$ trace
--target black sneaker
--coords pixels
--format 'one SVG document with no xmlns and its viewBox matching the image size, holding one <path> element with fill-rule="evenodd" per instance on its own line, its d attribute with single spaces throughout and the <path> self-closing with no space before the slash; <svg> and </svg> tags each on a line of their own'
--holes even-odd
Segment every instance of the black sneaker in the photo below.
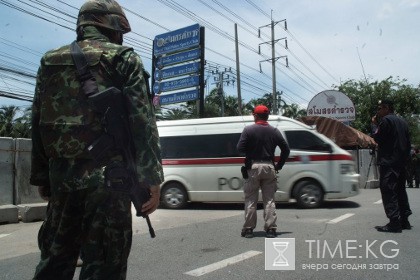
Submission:
<svg viewBox="0 0 420 280">
<path fill-rule="evenodd" d="M 387 225 L 383 226 L 376 226 L 375 228 L 380 232 L 387 232 L 396 233 L 400 233 L 402 232 L 402 228 L 401 224 L 394 224 L 388 223 Z"/>
<path fill-rule="evenodd" d="M 253 238 L 254 236 L 253 234 L 253 230 L 249 228 L 250 229 L 243 229 L 241 233 L 241 236 L 247 238 Z"/>
<path fill-rule="evenodd" d="M 273 238 L 277 237 L 276 229 L 272 228 L 273 229 L 268 229 L 266 232 L 266 237 L 269 238 Z"/>
</svg>

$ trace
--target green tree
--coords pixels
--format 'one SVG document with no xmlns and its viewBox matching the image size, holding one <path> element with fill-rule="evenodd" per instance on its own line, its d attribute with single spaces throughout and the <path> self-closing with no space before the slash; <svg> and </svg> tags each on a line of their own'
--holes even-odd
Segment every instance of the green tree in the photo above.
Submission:
<svg viewBox="0 0 420 280">
<path fill-rule="evenodd" d="M 13 121 L 16 115 L 16 113 L 18 109 L 16 106 L 2 106 L 0 109 L 0 136 L 5 137 L 11 137 L 11 135 L 13 128 Z"/>
<path fill-rule="evenodd" d="M 31 129 L 31 109 L 29 108 L 21 112 L 18 106 L 9 105 L 11 106 L 4 106 L 0 107 L 0 136 L 2 137 L 25 138 L 29 138 Z M 21 116 L 18 115 L 21 114 Z"/>
<path fill-rule="evenodd" d="M 222 96 L 219 92 L 217 88 L 215 88 L 210 91 L 209 95 L 205 99 L 205 115 L 208 117 L 213 117 L 222 116 L 236 116 L 240 115 L 238 103 L 238 98 L 234 96 Z M 223 107 L 223 112 L 221 111 Z"/>
<path fill-rule="evenodd" d="M 16 118 L 13 125 L 13 131 L 11 136 L 14 138 L 31 138 L 31 112 L 32 112 L 31 108 L 28 108 L 23 111 L 23 115 L 21 116 Z"/>
<path fill-rule="evenodd" d="M 205 98 L 204 113 L 203 117 L 208 118 L 214 117 L 218 117 L 222 116 L 222 96 L 218 93 L 218 89 L 214 87 L 210 92 Z M 223 102 L 223 116 L 236 116 L 240 115 L 238 103 L 238 98 L 233 96 L 225 96 Z M 189 112 L 189 118 L 198 118 L 197 111 L 197 101 L 188 101 L 185 105 L 181 105 L 184 111 Z"/>
<path fill-rule="evenodd" d="M 356 110 L 356 120 L 352 122 L 351 126 L 367 134 L 371 133 L 371 117 L 376 114 L 377 105 L 379 100 L 386 99 L 394 100 L 396 113 L 406 119 L 409 125 L 412 138 L 412 142 L 418 146 L 420 145 L 420 129 L 419 125 L 420 107 L 420 85 L 415 87 L 405 84 L 407 80 L 394 79 L 392 76 L 382 81 L 378 81 L 370 82 L 366 80 L 357 81 L 353 80 L 346 81 L 336 88 L 347 95 L 354 103 Z"/>
<path fill-rule="evenodd" d="M 296 104 L 291 104 L 289 105 L 285 103 L 284 104 L 282 107 L 283 111 L 282 115 L 290 118 L 297 119 L 301 117 L 306 116 L 307 113 L 305 109 L 300 109 L 298 105 Z"/>
<path fill-rule="evenodd" d="M 252 112 L 254 108 L 258 105 L 264 105 L 268 107 L 270 111 L 272 111 L 273 105 L 272 98 L 272 94 L 270 93 L 266 93 L 268 94 L 264 94 L 262 97 L 255 99 L 251 99 L 245 106 L 246 109 L 250 112 Z"/>
<path fill-rule="evenodd" d="M 248 102 L 243 104 L 242 112 L 239 111 L 238 100 L 237 96 L 225 96 L 223 104 L 224 106 L 223 116 L 230 116 L 249 115 L 257 105 L 265 105 L 272 111 L 272 95 L 268 93 L 259 98 L 252 99 Z M 189 101 L 171 109 L 161 110 L 157 114 L 159 120 L 179 119 L 198 118 L 197 111 L 197 101 Z M 207 118 L 216 117 L 220 117 L 222 114 L 222 96 L 218 93 L 218 89 L 214 87 L 205 98 L 204 113 L 203 117 Z M 284 112 L 283 115 L 294 118 L 298 118 L 306 114 L 306 110 L 301 110 L 297 104 L 293 104 L 289 105 L 282 100 L 278 106 Z"/>
<path fill-rule="evenodd" d="M 189 111 L 181 107 L 177 107 L 169 109 L 162 113 L 162 120 L 170 120 L 185 119 L 189 118 L 190 114 Z"/>
</svg>

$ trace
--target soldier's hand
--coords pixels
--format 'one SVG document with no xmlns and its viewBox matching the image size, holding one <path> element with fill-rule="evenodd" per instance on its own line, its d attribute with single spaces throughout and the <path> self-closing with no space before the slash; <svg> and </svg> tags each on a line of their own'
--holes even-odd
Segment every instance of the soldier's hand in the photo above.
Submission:
<svg viewBox="0 0 420 280">
<path fill-rule="evenodd" d="M 41 198 L 46 201 L 49 201 L 51 195 L 50 188 L 47 186 L 38 186 L 38 192 Z"/>
<path fill-rule="evenodd" d="M 155 185 L 150 187 L 150 193 L 151 197 L 150 197 L 149 201 L 143 204 L 142 208 L 142 212 L 148 215 L 154 212 L 157 208 L 159 204 L 160 200 L 160 187 L 159 185 Z"/>
</svg>

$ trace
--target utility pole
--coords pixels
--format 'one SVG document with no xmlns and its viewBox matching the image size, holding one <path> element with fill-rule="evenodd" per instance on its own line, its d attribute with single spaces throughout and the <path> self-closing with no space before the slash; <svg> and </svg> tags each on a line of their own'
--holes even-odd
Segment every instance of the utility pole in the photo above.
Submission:
<svg viewBox="0 0 420 280">
<path fill-rule="evenodd" d="M 224 98 L 223 85 L 223 80 L 224 72 L 221 72 L 220 71 L 218 81 L 219 79 L 218 87 L 218 91 L 217 91 L 221 101 L 221 117 L 225 116 L 224 115 L 224 108 L 225 102 Z"/>
<path fill-rule="evenodd" d="M 223 91 L 224 84 L 229 85 L 230 83 L 234 84 L 235 80 L 233 76 L 232 76 L 228 74 L 233 72 L 231 68 L 224 68 L 224 70 L 219 70 L 219 68 L 217 65 L 216 69 L 211 71 L 211 75 L 215 75 L 214 79 L 217 86 L 217 92 L 220 97 L 221 103 L 221 111 L 220 116 L 223 117 L 225 113 L 225 106 L 224 89 Z"/>
<path fill-rule="evenodd" d="M 238 37 L 237 24 L 235 23 L 235 40 L 236 58 L 236 67 L 237 85 L 238 103 L 238 107 L 240 115 L 242 115 L 242 103 L 241 92 L 240 75 L 240 71 L 239 54 Z"/>
<path fill-rule="evenodd" d="M 283 40 L 285 40 L 286 49 L 288 48 L 287 45 L 287 39 L 286 37 L 278 39 L 275 39 L 275 25 L 276 25 L 281 22 L 284 22 L 284 27 L 286 31 L 287 29 L 287 24 L 286 19 L 279 21 L 274 21 L 271 14 L 271 23 L 264 26 L 259 27 L 258 32 L 258 36 L 260 39 L 260 29 L 264 27 L 271 27 L 271 41 L 265 42 L 259 44 L 259 54 L 261 54 L 261 51 L 260 46 L 263 44 L 271 44 L 272 50 L 272 54 L 271 59 L 268 59 L 260 61 L 260 70 L 262 73 L 261 66 L 261 62 L 267 61 L 271 61 L 272 67 L 272 86 L 273 114 L 278 114 L 277 92 L 276 85 L 276 69 L 275 62 L 280 58 L 286 57 L 286 64 L 288 64 L 287 57 L 288 56 L 282 56 L 276 57 L 275 54 L 275 45 L 278 41 Z"/>
</svg>

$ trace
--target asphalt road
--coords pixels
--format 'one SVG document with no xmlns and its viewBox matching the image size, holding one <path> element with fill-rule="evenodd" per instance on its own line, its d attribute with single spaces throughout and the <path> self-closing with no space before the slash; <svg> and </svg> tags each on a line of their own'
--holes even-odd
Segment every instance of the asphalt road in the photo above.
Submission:
<svg viewBox="0 0 420 280">
<path fill-rule="evenodd" d="M 259 222 L 255 231 L 255 237 L 251 239 L 240 238 L 240 232 L 243 221 L 243 204 L 194 203 L 186 210 L 174 210 L 158 209 L 151 217 L 157 236 L 154 240 L 150 238 L 145 221 L 136 217 L 133 226 L 134 233 L 133 244 L 129 260 L 128 279 L 195 279 L 199 280 L 218 279 L 339 279 L 420 279 L 420 268 L 418 261 L 420 246 L 419 232 L 420 226 L 420 189 L 407 189 L 413 214 L 410 218 L 413 228 L 398 234 L 376 232 L 374 226 L 388 223 L 381 204 L 379 189 L 373 190 L 362 190 L 358 196 L 346 199 L 326 202 L 320 209 L 306 210 L 297 209 L 294 203 L 278 204 L 278 212 L 279 239 L 266 239 L 262 227 L 262 209 L 258 211 Z M 39 257 L 36 241 L 37 231 L 41 222 L 0 225 L 0 280 L 14 280 L 31 279 Z M 275 249 L 273 241 L 284 243 L 276 243 Z"/>
</svg>

